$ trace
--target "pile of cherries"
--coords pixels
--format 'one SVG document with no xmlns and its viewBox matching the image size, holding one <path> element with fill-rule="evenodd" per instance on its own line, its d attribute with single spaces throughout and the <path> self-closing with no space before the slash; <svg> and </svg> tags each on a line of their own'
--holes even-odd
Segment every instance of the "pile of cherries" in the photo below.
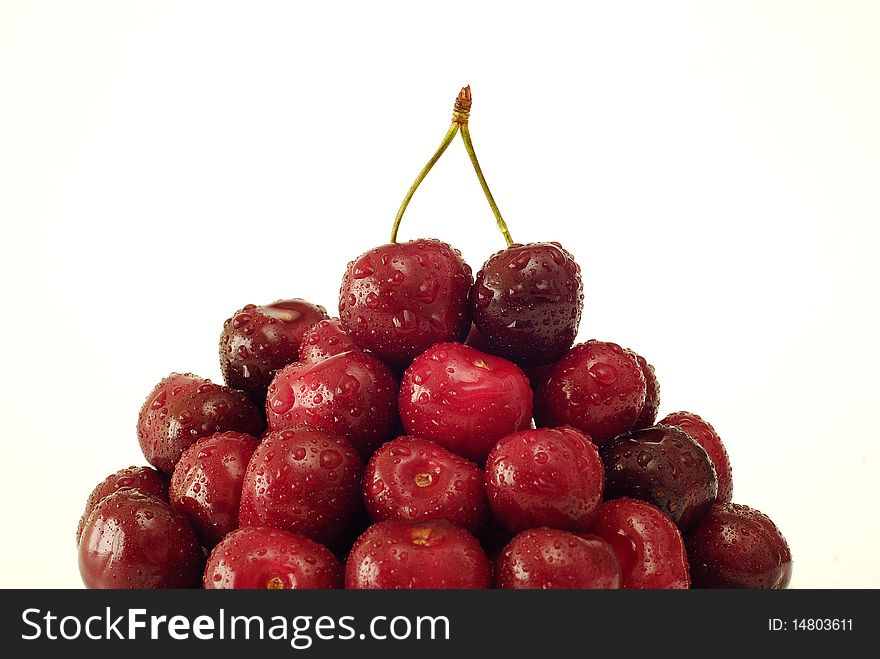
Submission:
<svg viewBox="0 0 880 659">
<path fill-rule="evenodd" d="M 465 88 L 457 99 L 451 129 L 400 205 L 391 243 L 374 248 L 349 263 L 342 280 L 337 318 L 329 318 L 324 308 L 299 299 L 243 307 L 225 322 L 219 344 L 223 386 L 191 374 L 173 373 L 153 387 L 140 411 L 136 432 L 149 467 L 128 467 L 108 477 L 93 490 L 77 530 L 80 572 L 89 588 L 491 588 L 785 588 L 790 580 L 791 558 L 787 543 L 771 520 L 757 510 L 733 503 L 729 457 L 714 427 L 693 413 L 676 411 L 656 423 L 660 391 L 653 367 L 637 353 L 610 342 L 591 340 L 575 345 L 584 300 L 580 269 L 571 254 L 557 243 L 513 244 L 479 167 L 469 134 L 470 89 Z M 475 277 L 456 249 L 434 238 L 396 243 L 397 227 L 414 190 L 459 131 L 508 246 L 490 258 Z"/>
</svg>

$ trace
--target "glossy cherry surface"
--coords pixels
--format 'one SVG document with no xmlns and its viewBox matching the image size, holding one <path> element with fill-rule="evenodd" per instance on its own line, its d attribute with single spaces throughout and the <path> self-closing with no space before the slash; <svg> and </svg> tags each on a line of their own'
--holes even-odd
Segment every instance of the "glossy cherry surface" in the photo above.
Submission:
<svg viewBox="0 0 880 659">
<path fill-rule="evenodd" d="M 364 476 L 363 494 L 366 507 L 372 519 L 377 522 L 391 519 L 419 521 L 445 519 L 474 533 L 481 526 L 486 516 L 487 508 L 483 485 L 483 472 L 476 464 L 449 451 L 434 442 L 416 437 L 403 436 L 381 446 L 370 458 Z"/>
<path fill-rule="evenodd" d="M 630 350 L 632 354 L 636 359 L 639 366 L 645 378 L 646 386 L 646 397 L 641 411 L 632 429 L 636 430 L 649 427 L 655 424 L 660 402 L 660 388 L 654 367 L 650 364 L 640 355 Z"/>
<path fill-rule="evenodd" d="M 712 425 L 697 415 L 690 412 L 681 411 L 669 414 L 661 421 L 661 425 L 677 426 L 683 430 L 697 442 L 708 454 L 714 466 L 718 480 L 718 488 L 717 503 L 727 503 L 731 501 L 733 492 L 732 470 L 728 453 L 721 439 Z"/>
<path fill-rule="evenodd" d="M 258 440 L 249 435 L 229 431 L 201 439 L 184 451 L 173 472 L 170 489 L 170 500 L 173 507 L 187 516 L 196 530 L 204 546 L 212 547 L 238 526 L 238 516 L 243 479 L 249 460 L 259 444 Z"/>
<path fill-rule="evenodd" d="M 332 318 L 320 321 L 311 327 L 303 334 L 299 351 L 299 361 L 306 362 L 316 362 L 341 353 L 358 348 L 338 318 Z"/>
<path fill-rule="evenodd" d="M 472 281 L 472 272 L 457 250 L 438 240 L 421 239 L 403 243 L 391 243 L 372 249 L 349 263 L 341 284 L 339 303 L 339 317 L 352 338 L 359 346 L 376 354 L 380 359 L 394 368 L 403 369 L 418 355 L 435 343 L 464 340 L 471 325 L 468 297 Z"/>
<path fill-rule="evenodd" d="M 478 589 L 491 587 L 491 566 L 476 538 L 463 529 L 444 521 L 430 521 L 420 522 L 389 520 L 371 526 L 357 541 L 351 551 L 346 564 L 345 573 L 346 588 L 355 589 Z"/>
<path fill-rule="evenodd" d="M 171 474 L 183 451 L 200 438 L 219 432 L 236 431 L 259 437 L 265 428 L 264 414 L 243 393 L 191 374 L 173 373 L 156 385 L 145 401 L 140 411 L 137 428 L 139 443 L 147 461 L 167 474 Z"/>
<path fill-rule="evenodd" d="M 258 405 L 262 406 L 267 388 L 275 371 L 298 359 L 303 333 L 319 321 L 328 318 L 325 308 L 300 299 L 288 299 L 265 305 L 258 306 L 251 304 L 245 306 L 225 321 L 220 340 L 220 363 L 224 380 L 230 387 L 246 392 Z"/>
<path fill-rule="evenodd" d="M 342 566 L 329 549 L 303 535 L 268 527 L 246 527 L 234 531 L 225 537 L 213 550 L 208 559 L 204 575 L 203 584 L 205 589 L 326 589 L 341 588 L 343 583 Z"/>
<path fill-rule="evenodd" d="M 498 439 L 508 434 L 529 427 L 532 414 L 532 392 L 527 378 L 519 367 L 505 359 L 484 353 L 459 343 L 436 344 L 417 358 L 405 372 L 400 388 L 399 407 L 402 423 L 408 434 L 429 439 L 466 458 L 482 463 Z"/>
</svg>

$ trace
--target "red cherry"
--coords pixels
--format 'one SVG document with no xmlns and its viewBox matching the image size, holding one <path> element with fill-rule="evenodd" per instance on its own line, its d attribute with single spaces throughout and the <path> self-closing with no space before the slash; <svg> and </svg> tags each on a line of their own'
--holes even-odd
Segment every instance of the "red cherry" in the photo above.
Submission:
<svg viewBox="0 0 880 659">
<path fill-rule="evenodd" d="M 570 531 L 587 531 L 602 500 L 604 482 L 604 470 L 598 451 L 589 438 L 573 428 L 564 427 L 557 429 L 541 429 L 518 432 L 501 439 L 489 455 L 486 465 L 485 485 L 488 500 L 496 519 L 508 530 L 517 531 L 543 526 L 552 527 Z"/>
<path fill-rule="evenodd" d="M 266 391 L 275 371 L 297 360 L 303 333 L 317 322 L 328 317 L 324 307 L 312 304 L 302 299 L 289 299 L 262 306 L 248 304 L 225 321 L 220 340 L 220 363 L 224 380 L 230 387 L 244 391 L 261 407 L 265 398 Z"/>
<path fill-rule="evenodd" d="M 420 522 L 389 520 L 371 526 L 356 542 L 349 555 L 345 569 L 345 586 L 350 589 L 474 589 L 489 588 L 491 581 L 491 567 L 478 541 L 468 531 L 444 521 L 430 521 Z"/>
<path fill-rule="evenodd" d="M 269 428 L 273 430 L 300 427 L 321 428 L 345 437 L 364 455 L 368 455 L 379 445 L 393 435 L 397 428 L 397 409 L 398 384 L 390 370 L 375 357 L 360 350 L 353 350 L 311 363 L 300 362 L 289 365 L 277 373 L 268 391 L 266 405 Z"/>
<path fill-rule="evenodd" d="M 482 463 L 499 438 L 529 426 L 532 413 L 532 393 L 527 379 L 520 368 L 505 359 L 486 354 L 459 343 L 445 343 L 433 346 L 415 359 L 404 375 L 400 388 L 399 407 L 402 423 L 408 434 L 431 440 L 460 455 Z"/>
<path fill-rule="evenodd" d="M 492 256 L 478 273 L 471 294 L 471 308 L 474 321 L 489 348 L 487 352 L 498 355 L 525 366 L 543 365 L 559 359 L 572 345 L 578 332 L 583 304 L 583 288 L 579 267 L 572 256 L 557 243 L 534 243 L 523 245 L 512 245 Z"/>
<path fill-rule="evenodd" d="M 302 535 L 268 527 L 246 527 L 234 531 L 228 535 L 213 549 L 207 562 L 203 581 L 205 589 L 325 589 L 341 588 L 343 583 L 342 566 L 329 549 Z"/>
<path fill-rule="evenodd" d="M 177 510 L 187 515 L 206 547 L 212 547 L 238 526 L 238 516 L 243 479 L 249 460 L 259 444 L 258 440 L 249 435 L 230 431 L 201 439 L 184 451 L 173 472 L 170 489 L 171 504 Z"/>
<path fill-rule="evenodd" d="M 694 588 L 725 588 L 786 589 L 791 579 L 792 561 L 789 546 L 777 527 L 768 517 L 759 511 L 739 504 L 727 503 L 713 506 L 705 517 L 691 530 L 686 539 Z"/>
<path fill-rule="evenodd" d="M 473 532 L 481 526 L 487 510 L 482 471 L 477 465 L 443 448 L 434 442 L 416 437 L 402 436 L 381 446 L 370 459 L 365 472 L 363 490 L 364 501 L 371 518 L 377 522 L 391 519 L 420 521 L 444 519 Z"/>
<path fill-rule="evenodd" d="M 195 534 L 185 516 L 174 510 L 165 501 L 132 489 L 120 489 L 101 500 L 94 509 L 84 525 L 78 551 L 80 572 L 86 588 L 101 589 L 190 588 L 197 587 L 200 581 L 204 559 Z"/>
<path fill-rule="evenodd" d="M 240 526 L 268 526 L 306 535 L 321 543 L 332 544 L 343 538 L 358 515 L 361 507 L 360 488 L 363 466 L 359 455 L 345 438 L 325 431 L 302 428 L 269 432 L 251 457 L 243 482 L 239 518 Z"/>
<path fill-rule="evenodd" d="M 622 588 L 627 589 L 686 589 L 690 587 L 689 567 L 682 537 L 678 529 L 666 514 L 647 502 L 626 498 L 620 498 L 605 502 L 600 508 L 591 532 L 607 541 L 617 554 L 622 570 Z"/>
<path fill-rule="evenodd" d="M 616 344 L 593 340 L 574 347 L 552 367 L 546 380 L 536 396 L 535 413 L 538 426 L 553 427 L 564 425 L 571 425 L 583 431 L 598 445 L 632 428 L 644 407 L 646 395 L 645 377 L 635 358 Z"/>
<path fill-rule="evenodd" d="M 405 243 L 391 243 L 373 249 L 349 263 L 341 285 L 339 304 L 340 319 L 354 341 L 361 347 L 374 353 L 383 361 L 395 368 L 404 368 L 418 355 L 435 343 L 464 340 L 470 326 L 468 296 L 472 281 L 471 269 L 462 259 L 458 251 L 438 240 L 420 239 Z"/>
<path fill-rule="evenodd" d="M 299 361 L 306 362 L 316 362 L 341 353 L 358 348 L 347 332 L 338 318 L 332 318 L 320 321 L 310 328 L 303 334 L 299 352 Z"/>
<path fill-rule="evenodd" d="M 150 467 L 142 467 L 132 466 L 120 470 L 109 476 L 96 486 L 89 496 L 85 508 L 84 512 L 79 521 L 76 536 L 77 545 L 79 545 L 83 527 L 92 511 L 102 499 L 120 489 L 129 488 L 137 490 L 144 494 L 153 496 L 164 501 L 168 501 L 169 480 L 167 476 Z"/>
<path fill-rule="evenodd" d="M 647 362 L 644 358 L 633 351 L 629 350 L 639 365 L 645 378 L 646 386 L 646 397 L 641 411 L 632 429 L 636 430 L 653 426 L 656 420 L 658 410 L 660 401 L 660 389 L 655 370 L 653 366 Z"/>
<path fill-rule="evenodd" d="M 610 545 L 599 537 L 587 534 L 577 535 L 562 530 L 547 528 L 538 528 L 520 532 L 503 550 L 496 564 L 495 583 L 499 589 L 620 589 L 621 569 L 618 558 Z"/>
<path fill-rule="evenodd" d="M 173 373 L 154 387 L 141 408 L 138 421 L 137 432 L 141 448 L 148 462 L 170 475 L 182 452 L 197 440 L 218 432 L 235 431 L 259 437 L 265 428 L 264 416 L 243 393 L 190 374 Z"/>
<path fill-rule="evenodd" d="M 669 414 L 659 424 L 668 425 L 679 427 L 695 440 L 708 454 L 715 468 L 718 480 L 718 490 L 717 503 L 727 503 L 731 501 L 733 492 L 732 471 L 728 454 L 719 436 L 712 425 L 697 415 L 689 412 L 681 411 Z"/>
</svg>

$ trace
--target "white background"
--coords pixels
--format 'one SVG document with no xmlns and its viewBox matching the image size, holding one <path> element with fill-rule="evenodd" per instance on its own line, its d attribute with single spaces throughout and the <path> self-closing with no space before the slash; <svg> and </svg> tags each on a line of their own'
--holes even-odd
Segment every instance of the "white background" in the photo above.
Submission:
<svg viewBox="0 0 880 659">
<path fill-rule="evenodd" d="M 880 587 L 878 494 L 878 241 L 880 229 L 880 4 L 869 2 L 420 3 L 408 2 L 0 2 L 0 204 L 3 313 L 0 329 L 0 436 L 3 441 L 1 586 L 79 587 L 73 534 L 86 497 L 96 482 L 122 466 L 143 463 L 134 431 L 138 409 L 154 383 L 174 369 L 218 379 L 217 342 L 223 320 L 242 305 L 300 296 L 333 308 L 346 261 L 386 239 L 405 190 L 447 129 L 453 100 L 463 83 L 473 86 L 472 134 L 487 177 L 516 241 L 559 240 L 582 265 L 587 298 L 581 337 L 612 340 L 639 351 L 655 364 L 662 386 L 661 413 L 688 408 L 714 423 L 732 454 L 736 500 L 760 508 L 776 521 L 792 545 L 795 587 Z M 474 270 L 503 243 L 458 140 L 418 192 L 405 219 L 400 238 L 439 237 L 460 248 Z"/>
</svg>

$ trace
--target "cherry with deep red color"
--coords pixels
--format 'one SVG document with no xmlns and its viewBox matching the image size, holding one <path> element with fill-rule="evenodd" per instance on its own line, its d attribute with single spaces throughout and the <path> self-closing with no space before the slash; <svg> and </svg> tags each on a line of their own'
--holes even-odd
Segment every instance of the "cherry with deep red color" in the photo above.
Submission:
<svg viewBox="0 0 880 659">
<path fill-rule="evenodd" d="M 657 506 L 668 514 L 680 529 L 686 529 L 701 518 L 716 500 L 718 483 L 714 468 L 706 451 L 679 427 L 662 425 L 625 434 L 602 446 L 601 452 L 606 474 L 605 498 L 630 497 L 645 500 Z"/>
<path fill-rule="evenodd" d="M 632 428 L 634 430 L 642 429 L 653 426 L 655 423 L 660 402 L 660 389 L 659 384 L 654 367 L 650 364 L 640 355 L 629 349 L 629 351 L 637 361 L 637 362 L 644 376 L 646 384 L 646 395 L 644 404 L 640 413 Z"/>
<path fill-rule="evenodd" d="M 364 477 L 363 495 L 367 510 L 374 522 L 389 520 L 446 520 L 474 533 L 480 528 L 486 516 L 487 507 L 483 484 L 483 472 L 476 464 L 449 451 L 434 442 L 416 437 L 402 436 L 381 446 L 368 461 Z"/>
<path fill-rule="evenodd" d="M 248 463 L 260 441 L 249 435 L 229 431 L 203 438 L 184 451 L 173 472 L 170 488 L 170 501 L 174 508 L 187 515 L 206 547 L 212 547 L 238 526 L 238 517 L 242 484 Z"/>
<path fill-rule="evenodd" d="M 266 407 L 269 429 L 274 430 L 299 427 L 320 428 L 344 436 L 366 457 L 397 430 L 397 411 L 398 383 L 389 368 L 374 356 L 359 350 L 352 350 L 315 362 L 301 362 L 290 364 L 277 373 L 267 393 Z"/>
<path fill-rule="evenodd" d="M 714 466 L 718 480 L 718 493 L 716 501 L 720 503 L 727 503 L 731 501 L 733 492 L 732 469 L 727 451 L 719 436 L 712 425 L 694 413 L 683 411 L 668 414 L 659 424 L 666 425 L 679 427 L 695 440 L 708 454 Z"/>
<path fill-rule="evenodd" d="M 310 328 L 303 334 L 299 350 L 299 362 L 316 362 L 350 350 L 357 349 L 357 346 L 344 327 L 340 319 L 336 318 L 331 318 L 320 321 Z"/>
<path fill-rule="evenodd" d="M 345 587 L 351 589 L 476 589 L 489 588 L 491 584 L 491 566 L 476 538 L 467 531 L 445 521 L 435 520 L 422 522 L 394 520 L 387 520 L 372 526 L 358 538 L 347 559 L 345 570 Z"/>
<path fill-rule="evenodd" d="M 120 470 L 109 476 L 96 486 L 88 497 L 84 512 L 79 521 L 76 534 L 76 541 L 78 546 L 83 527 L 92 511 L 102 499 L 120 489 L 131 488 L 168 502 L 169 480 L 167 476 L 151 467 L 131 466 Z"/>
<path fill-rule="evenodd" d="M 294 430 L 282 430 L 268 433 L 254 453 L 248 465 L 242 488 L 239 518 L 240 526 L 268 526 L 306 535 L 323 544 L 331 545 L 343 538 L 361 510 L 360 489 L 363 465 L 357 452 L 346 438 L 321 430 L 301 428 Z"/>
<path fill-rule="evenodd" d="M 500 438 L 528 427 L 531 421 L 533 395 L 527 378 L 519 367 L 505 359 L 484 353 L 459 343 L 441 343 L 433 346 L 415 359 L 405 373 L 401 383 L 399 401 L 401 420 L 408 434 L 429 439 L 462 456 L 482 464 L 491 449 Z"/>
<path fill-rule="evenodd" d="M 573 345 L 579 328 L 584 298 L 580 269 L 571 254 L 558 243 L 532 243 L 524 245 L 514 244 L 492 256 L 477 274 L 471 293 L 471 308 L 473 319 L 489 348 L 487 352 L 504 357 L 523 366 L 545 365 L 558 359 Z"/>
<path fill-rule="evenodd" d="M 329 549 L 303 535 L 269 527 L 246 527 L 231 532 L 213 549 L 208 559 L 204 574 L 203 583 L 205 589 L 330 589 L 341 588 L 343 584 L 342 566 Z"/>
<path fill-rule="evenodd" d="M 771 519 L 759 511 L 747 506 L 731 503 L 715 504 L 707 514 L 686 536 L 686 545 L 691 567 L 694 588 L 786 589 L 790 581 L 792 569 L 791 553 L 787 542 Z"/>
<path fill-rule="evenodd" d="M 622 573 L 621 587 L 625 589 L 686 589 L 690 587 L 689 567 L 683 539 L 678 529 L 666 514 L 655 506 L 646 502 L 629 498 L 618 498 L 604 503 L 600 508 L 591 532 L 608 542 L 614 550 L 620 562 Z"/>
<path fill-rule="evenodd" d="M 341 285 L 339 301 L 339 317 L 352 338 L 360 347 L 371 351 L 383 361 L 396 369 L 403 369 L 417 356 L 437 342 L 464 341 L 471 324 L 468 297 L 472 282 L 472 272 L 457 250 L 445 243 L 435 239 L 419 239 L 404 243 L 391 243 L 374 248 L 349 263 Z"/>
<path fill-rule="evenodd" d="M 517 531 L 544 526 L 570 531 L 587 531 L 602 500 L 604 484 L 604 470 L 597 448 L 584 434 L 570 426 L 554 429 L 543 428 L 515 433 L 501 439 L 490 453 L 486 463 L 485 484 L 487 498 L 495 518 L 508 530 Z"/>
<path fill-rule="evenodd" d="M 300 346 L 304 332 L 321 320 L 329 318 L 324 307 L 299 299 L 289 299 L 262 306 L 248 304 L 225 321 L 220 340 L 220 363 L 224 381 L 232 388 L 244 391 L 260 406 L 265 399 L 266 390 L 277 370 L 298 359 Z"/>
<path fill-rule="evenodd" d="M 200 584 L 204 557 L 195 534 L 186 517 L 161 499 L 128 488 L 118 490 L 103 499 L 97 504 L 84 525 L 78 551 L 80 571 L 85 587 L 95 589 L 194 588 Z"/>
<path fill-rule="evenodd" d="M 137 431 L 140 446 L 148 462 L 170 476 L 183 451 L 200 438 L 219 432 L 236 431 L 259 437 L 265 428 L 264 416 L 243 393 L 191 374 L 172 373 L 155 386 L 141 408 L 138 420 Z"/>
<path fill-rule="evenodd" d="M 536 396 L 535 415 L 538 426 L 549 427 L 571 425 L 583 431 L 598 445 L 632 428 L 644 408 L 646 393 L 645 377 L 636 359 L 617 344 L 593 340 L 574 347 L 554 365 Z"/>
<path fill-rule="evenodd" d="M 504 548 L 496 562 L 495 571 L 495 586 L 502 589 L 619 589 L 621 581 L 621 567 L 618 559 L 610 544 L 597 536 L 587 534 L 577 535 L 562 530 L 544 527 L 522 531 Z"/>
</svg>

